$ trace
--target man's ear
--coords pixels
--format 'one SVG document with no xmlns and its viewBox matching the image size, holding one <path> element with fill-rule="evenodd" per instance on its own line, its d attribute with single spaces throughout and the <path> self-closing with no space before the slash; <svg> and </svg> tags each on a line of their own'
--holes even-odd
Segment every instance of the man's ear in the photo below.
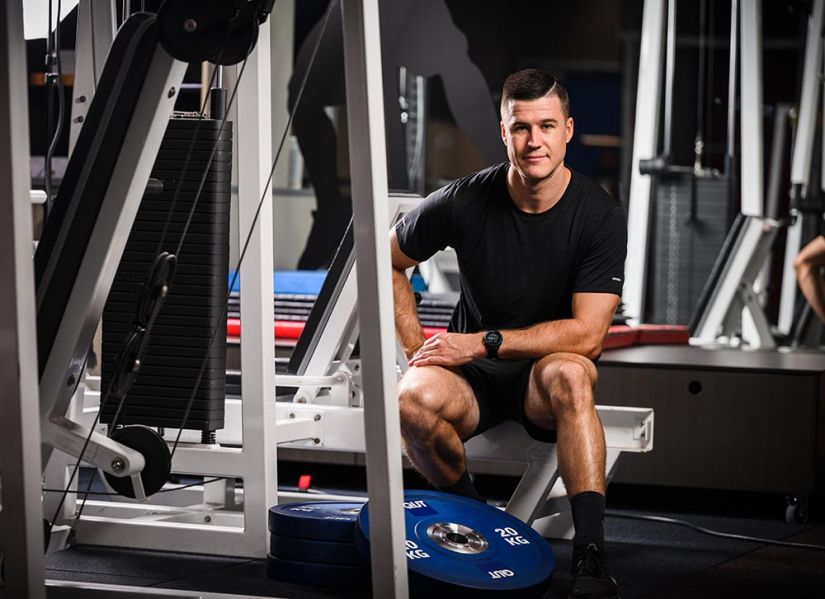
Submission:
<svg viewBox="0 0 825 599">
<path fill-rule="evenodd" d="M 500 121 L 500 130 L 502 142 L 503 142 L 505 146 L 507 145 L 506 134 L 506 129 L 503 121 Z"/>
<path fill-rule="evenodd" d="M 568 117 L 566 123 L 566 143 L 569 143 L 572 138 L 574 130 L 574 122 L 572 117 Z"/>
</svg>

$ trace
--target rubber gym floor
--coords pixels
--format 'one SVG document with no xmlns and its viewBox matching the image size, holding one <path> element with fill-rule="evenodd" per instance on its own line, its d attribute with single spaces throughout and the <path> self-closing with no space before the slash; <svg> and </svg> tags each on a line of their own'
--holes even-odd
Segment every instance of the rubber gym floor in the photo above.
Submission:
<svg viewBox="0 0 825 599">
<path fill-rule="evenodd" d="M 683 526 L 630 518 L 637 516 L 662 516 L 681 519 L 695 525 L 727 533 L 801 543 L 825 545 L 825 500 L 814 498 L 806 524 L 788 524 L 784 520 L 784 498 L 776 495 L 614 485 L 608 489 L 608 512 L 605 523 L 609 555 L 624 599 L 705 599 L 768 598 L 821 599 L 825 594 L 825 551 L 783 547 L 707 535 Z M 264 560 L 101 547 L 78 544 L 66 550 L 46 555 L 46 579 L 294 598 L 370 597 L 368 589 L 294 585 L 268 579 Z M 549 590 L 543 596 L 548 599 L 566 598 L 570 587 L 571 543 L 550 541 L 557 562 Z M 515 480 L 509 477 L 477 476 L 476 485 L 491 502 L 502 502 Z M 321 466 L 313 467 L 316 484 L 336 485 L 339 479 L 357 483 L 361 472 L 343 472 L 340 466 L 325 473 Z M 278 467 L 282 482 L 299 471 L 287 465 Z M 414 476 L 408 477 L 407 486 L 421 486 Z M 348 491 L 337 486 L 336 492 Z"/>
</svg>

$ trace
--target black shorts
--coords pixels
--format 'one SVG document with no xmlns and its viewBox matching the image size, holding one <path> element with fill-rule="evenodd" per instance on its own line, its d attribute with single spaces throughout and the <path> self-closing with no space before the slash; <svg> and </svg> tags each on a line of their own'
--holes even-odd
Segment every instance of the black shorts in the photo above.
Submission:
<svg viewBox="0 0 825 599">
<path fill-rule="evenodd" d="M 525 414 L 525 399 L 529 383 L 529 378 L 535 359 L 497 360 L 482 358 L 459 367 L 461 373 L 469 383 L 474 392 L 479 408 L 479 424 L 471 436 L 480 434 L 505 420 L 513 420 L 523 425 L 526 431 L 533 439 L 546 442 L 556 442 L 556 431 L 543 429 L 528 421 Z"/>
</svg>

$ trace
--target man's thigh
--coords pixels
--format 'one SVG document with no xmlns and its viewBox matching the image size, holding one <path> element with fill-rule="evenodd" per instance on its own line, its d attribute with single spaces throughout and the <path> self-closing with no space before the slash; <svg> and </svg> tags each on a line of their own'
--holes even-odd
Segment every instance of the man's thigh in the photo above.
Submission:
<svg viewBox="0 0 825 599">
<path fill-rule="evenodd" d="M 465 377 L 456 369 L 434 366 L 410 367 L 399 382 L 399 396 L 401 401 L 412 406 L 412 410 L 427 410 L 452 425 L 462 440 L 470 437 L 477 428 L 479 420 L 479 406 L 472 388 Z M 406 410 L 402 404 L 402 415 Z"/>
</svg>

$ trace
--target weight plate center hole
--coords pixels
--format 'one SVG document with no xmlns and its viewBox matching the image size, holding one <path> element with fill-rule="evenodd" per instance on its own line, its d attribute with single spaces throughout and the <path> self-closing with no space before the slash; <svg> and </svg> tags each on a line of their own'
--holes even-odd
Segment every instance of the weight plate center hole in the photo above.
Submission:
<svg viewBox="0 0 825 599">
<path fill-rule="evenodd" d="M 478 554 L 483 552 L 489 547 L 489 542 L 480 533 L 473 529 L 457 523 L 432 523 L 427 529 L 427 535 L 431 541 L 441 548 L 457 553 L 464 554 Z"/>
</svg>

